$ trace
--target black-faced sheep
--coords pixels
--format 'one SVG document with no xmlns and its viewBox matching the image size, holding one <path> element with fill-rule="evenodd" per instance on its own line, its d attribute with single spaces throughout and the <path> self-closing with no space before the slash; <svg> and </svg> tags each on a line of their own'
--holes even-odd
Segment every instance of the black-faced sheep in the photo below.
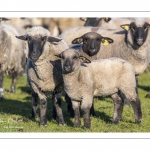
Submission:
<svg viewBox="0 0 150 150">
<path fill-rule="evenodd" d="M 52 91 L 52 95 L 54 111 L 56 115 L 55 117 L 59 124 L 64 124 L 63 113 L 62 114 L 61 103 L 61 95 L 63 91 L 63 81 L 61 65 L 60 59 L 58 59 L 55 55 L 61 52 L 67 48 L 68 48 L 67 44 L 62 40 L 59 38 L 51 36 L 51 33 L 46 29 L 42 27 L 38 26 L 34 26 L 30 30 L 29 29 L 25 35 L 17 37 L 18 38 L 26 41 L 27 55 L 27 63 L 26 67 L 27 75 L 28 82 L 32 90 L 32 108 L 33 116 L 35 119 L 39 116 L 38 115 L 37 111 L 38 97 L 40 101 L 40 125 L 46 125 L 47 121 L 46 117 L 47 105 L 47 99 L 45 93 L 45 92 L 49 92 Z"/>
<path fill-rule="evenodd" d="M 9 91 L 13 93 L 15 92 L 16 80 L 18 76 L 23 70 L 22 62 L 22 58 L 24 54 L 24 52 L 23 45 L 21 41 L 19 41 L 15 38 L 16 34 L 20 34 L 19 33 L 16 28 L 7 24 L 2 23 L 0 22 L 0 58 L 1 56 L 0 63 L 0 97 L 1 99 L 4 98 L 4 90 L 3 83 L 4 73 L 6 72 L 12 79 L 12 83 Z M 9 19 L 5 18 L 1 18 L 1 20 L 0 21 L 5 21 Z"/>
<path fill-rule="evenodd" d="M 75 114 L 75 118 L 74 125 L 79 128 L 80 124 L 80 115 L 79 108 L 81 103 L 81 108 L 83 112 L 84 126 L 89 129 L 91 125 L 90 120 L 90 109 L 92 105 L 93 96 L 106 96 L 110 95 L 114 102 L 114 108 L 113 123 L 119 123 L 122 114 L 123 108 L 123 99 L 122 95 L 129 99 L 133 108 L 134 112 L 135 118 L 136 123 L 141 123 L 142 115 L 140 101 L 136 92 L 136 85 L 135 74 L 133 66 L 128 62 L 124 60 L 117 58 L 104 59 L 91 61 L 86 58 L 82 56 L 74 49 L 71 48 L 64 51 L 57 56 L 61 58 L 62 69 L 64 82 L 64 88 L 67 93 L 72 101 L 73 109 Z M 86 59 L 83 61 L 89 64 L 81 63 L 80 59 Z"/>
</svg>

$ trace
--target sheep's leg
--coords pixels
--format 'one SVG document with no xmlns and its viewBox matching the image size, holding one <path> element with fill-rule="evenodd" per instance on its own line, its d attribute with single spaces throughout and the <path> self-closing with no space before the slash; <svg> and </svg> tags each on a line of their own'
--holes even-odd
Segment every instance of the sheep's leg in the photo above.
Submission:
<svg viewBox="0 0 150 150">
<path fill-rule="evenodd" d="M 131 104 L 134 111 L 135 121 L 136 123 L 140 123 L 142 119 L 141 103 L 140 100 L 138 97 L 134 100 L 131 100 Z"/>
<path fill-rule="evenodd" d="M 114 112 L 113 119 L 113 123 L 118 124 L 121 118 L 123 109 L 123 103 L 124 105 L 121 95 L 118 93 L 116 93 L 112 95 L 111 98 L 113 99 L 114 103 Z"/>
<path fill-rule="evenodd" d="M 136 92 L 138 96 L 138 76 L 135 76 L 136 82 Z"/>
<path fill-rule="evenodd" d="M 3 82 L 4 76 L 4 72 L 0 70 L 0 99 L 4 99 L 4 93 Z"/>
<path fill-rule="evenodd" d="M 90 114 L 90 109 L 92 105 L 92 97 L 91 99 L 87 98 L 85 99 L 83 99 L 81 104 L 81 108 L 83 116 L 84 123 L 84 127 L 89 128 L 91 127 Z"/>
<path fill-rule="evenodd" d="M 13 71 L 12 74 L 12 84 L 11 84 L 9 92 L 11 93 L 15 93 L 16 87 L 17 76 L 18 76 L 17 72 Z"/>
<path fill-rule="evenodd" d="M 47 111 L 47 101 L 46 97 L 42 99 L 40 99 L 40 125 L 46 125 L 47 123 L 46 113 Z"/>
<path fill-rule="evenodd" d="M 32 117 L 36 120 L 39 118 L 37 104 L 38 106 L 38 96 L 33 90 L 31 94 L 32 94 Z"/>
<path fill-rule="evenodd" d="M 67 103 L 67 109 L 70 114 L 70 117 L 74 117 L 74 111 L 72 107 L 72 103 L 70 98 L 66 93 L 65 95 L 65 100 Z M 90 115 L 95 116 L 96 116 L 94 108 L 94 104 L 92 104 L 92 106 L 90 110 Z"/>
<path fill-rule="evenodd" d="M 60 124 L 64 125 L 65 124 L 63 115 L 61 107 L 61 101 L 62 101 L 60 92 L 55 91 L 52 93 L 53 107 L 53 118 L 57 120 L 56 121 Z"/>
<path fill-rule="evenodd" d="M 76 101 L 72 100 L 72 105 L 74 112 L 74 120 L 75 118 L 74 123 L 75 128 L 76 127 L 80 127 L 81 122 L 80 119 L 80 101 Z"/>
<path fill-rule="evenodd" d="M 67 104 L 67 109 L 70 114 L 70 118 L 71 116 L 73 119 L 74 115 L 74 111 L 72 107 L 72 103 L 70 98 L 66 93 L 65 95 L 65 100 Z"/>
<path fill-rule="evenodd" d="M 95 116 L 96 116 L 96 114 L 94 108 L 94 101 L 93 101 L 90 111 L 90 115 Z"/>
</svg>

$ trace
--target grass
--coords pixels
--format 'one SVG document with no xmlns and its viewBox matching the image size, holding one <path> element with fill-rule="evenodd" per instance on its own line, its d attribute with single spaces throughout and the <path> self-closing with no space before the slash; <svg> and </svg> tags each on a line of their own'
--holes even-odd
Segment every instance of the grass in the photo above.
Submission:
<svg viewBox="0 0 150 150">
<path fill-rule="evenodd" d="M 64 133 L 68 132 L 69 133 L 77 132 L 84 133 L 82 132 L 90 133 L 101 132 L 118 133 L 123 132 L 129 133 L 134 132 L 150 132 L 150 120 L 149 122 L 150 114 L 150 99 L 144 96 L 149 92 L 150 88 L 150 72 L 148 71 L 139 76 L 139 82 L 139 87 L 138 85 L 139 96 L 141 100 L 143 117 L 142 122 L 140 125 L 134 123 L 134 116 L 133 111 L 130 105 L 129 106 L 125 106 L 123 111 L 122 118 L 119 124 L 116 125 L 112 123 L 113 107 L 113 101 L 109 98 L 105 98 L 101 99 L 95 98 L 94 105 L 96 112 L 96 117 L 91 117 L 91 129 L 83 129 L 83 118 L 81 118 L 81 127 L 77 128 L 74 128 L 73 123 L 74 118 L 70 118 L 66 108 L 66 104 L 63 99 L 62 106 L 66 126 L 62 126 L 58 125 L 56 121 L 52 119 L 52 109 L 51 94 L 48 98 L 48 112 L 47 110 L 48 125 L 43 127 L 39 127 L 39 121 L 33 121 L 31 117 L 31 100 L 30 89 L 27 84 L 25 75 L 20 77 L 17 82 L 16 89 L 16 93 L 14 94 L 8 92 L 11 83 L 11 79 L 6 76 L 4 81 L 5 93 L 5 99 L 0 101 L 0 132 L 26 132 L 30 133 L 34 132 L 55 132 Z"/>
</svg>

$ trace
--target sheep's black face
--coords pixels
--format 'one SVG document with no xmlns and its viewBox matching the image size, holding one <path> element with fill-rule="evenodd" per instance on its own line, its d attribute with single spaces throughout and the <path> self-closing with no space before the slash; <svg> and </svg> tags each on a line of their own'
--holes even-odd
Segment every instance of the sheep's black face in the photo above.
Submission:
<svg viewBox="0 0 150 150">
<path fill-rule="evenodd" d="M 62 65 L 63 73 L 66 74 L 73 72 L 77 67 L 78 69 L 78 67 L 80 64 L 80 57 L 78 52 L 75 52 L 75 50 L 71 51 L 73 50 L 64 50 L 66 51 L 62 52 L 61 57 L 61 61 Z"/>
<path fill-rule="evenodd" d="M 142 46 L 146 40 L 148 33 L 149 24 L 145 22 L 143 26 L 137 27 L 135 23 L 133 21 L 130 25 L 130 29 L 131 29 L 132 36 L 134 43 L 138 45 L 138 46 Z"/>
<path fill-rule="evenodd" d="M 42 37 L 38 38 L 28 36 L 27 38 L 29 50 L 28 57 L 34 61 L 37 61 L 41 55 L 42 54 L 44 45 L 46 41 L 46 37 Z"/>
<path fill-rule="evenodd" d="M 100 21 L 101 21 L 102 18 L 87 18 L 86 22 L 85 22 L 84 26 L 90 26 L 97 27 L 98 26 Z"/>
<path fill-rule="evenodd" d="M 101 44 L 102 38 L 100 34 L 93 32 L 92 34 L 91 32 L 86 34 L 83 36 L 83 44 L 82 48 L 85 53 L 90 56 L 94 56 L 95 55 L 99 52 Z"/>
</svg>

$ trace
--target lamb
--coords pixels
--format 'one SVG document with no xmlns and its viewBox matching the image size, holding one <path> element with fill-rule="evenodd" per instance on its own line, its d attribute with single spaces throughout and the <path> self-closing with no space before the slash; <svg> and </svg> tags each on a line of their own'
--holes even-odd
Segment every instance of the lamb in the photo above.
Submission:
<svg viewBox="0 0 150 150">
<path fill-rule="evenodd" d="M 10 87 L 10 92 L 13 93 L 15 92 L 16 80 L 18 76 L 19 75 L 20 75 L 23 70 L 21 62 L 23 60 L 21 59 L 23 55 L 23 49 L 22 42 L 18 41 L 15 37 L 16 33 L 18 33 L 19 34 L 16 29 L 12 26 L 2 23 L 1 22 L 2 21 L 6 21 L 9 19 L 5 18 L 1 18 L 0 22 L 0 34 L 1 32 L 0 41 L 0 52 L 1 50 L 0 57 L 1 57 L 0 62 L 0 99 L 4 99 L 4 89 L 3 85 L 4 73 L 6 72 L 12 79 L 12 83 Z"/>
<path fill-rule="evenodd" d="M 66 92 L 72 100 L 73 109 L 75 114 L 75 119 L 74 123 L 75 127 L 80 127 L 80 117 L 79 108 L 81 103 L 81 110 L 83 111 L 84 127 L 89 128 L 91 127 L 90 118 L 90 109 L 92 105 L 93 96 L 106 96 L 110 95 L 114 102 L 114 108 L 113 123 L 117 124 L 120 121 L 123 109 L 123 95 L 130 100 L 132 107 L 134 111 L 135 122 L 140 123 L 142 118 L 142 114 L 140 100 L 136 92 L 136 86 L 135 73 L 132 65 L 128 62 L 119 58 L 115 58 L 103 59 L 91 61 L 81 55 L 77 51 L 72 48 L 70 48 L 57 55 L 61 60 L 63 77 L 64 81 L 64 88 Z M 80 59 L 83 59 L 85 63 L 81 63 Z"/>
<path fill-rule="evenodd" d="M 17 36 L 18 39 L 24 40 L 26 41 L 27 61 L 26 69 L 27 75 L 27 79 L 32 91 L 31 93 L 32 97 L 32 115 L 35 119 L 35 121 L 38 117 L 37 109 L 38 101 L 38 97 L 40 101 L 40 125 L 46 125 L 47 123 L 46 113 L 47 109 L 47 100 L 45 91 L 46 92 L 52 92 L 53 108 L 54 113 L 53 116 L 58 122 L 60 124 L 65 124 L 61 107 L 61 95 L 64 89 L 63 88 L 63 81 L 61 65 L 61 61 L 55 55 L 59 53 L 68 48 L 68 46 L 62 39 L 55 37 L 51 36 L 51 33 L 46 29 L 40 26 L 34 26 L 27 31 L 26 34 L 21 36 Z"/>
</svg>

